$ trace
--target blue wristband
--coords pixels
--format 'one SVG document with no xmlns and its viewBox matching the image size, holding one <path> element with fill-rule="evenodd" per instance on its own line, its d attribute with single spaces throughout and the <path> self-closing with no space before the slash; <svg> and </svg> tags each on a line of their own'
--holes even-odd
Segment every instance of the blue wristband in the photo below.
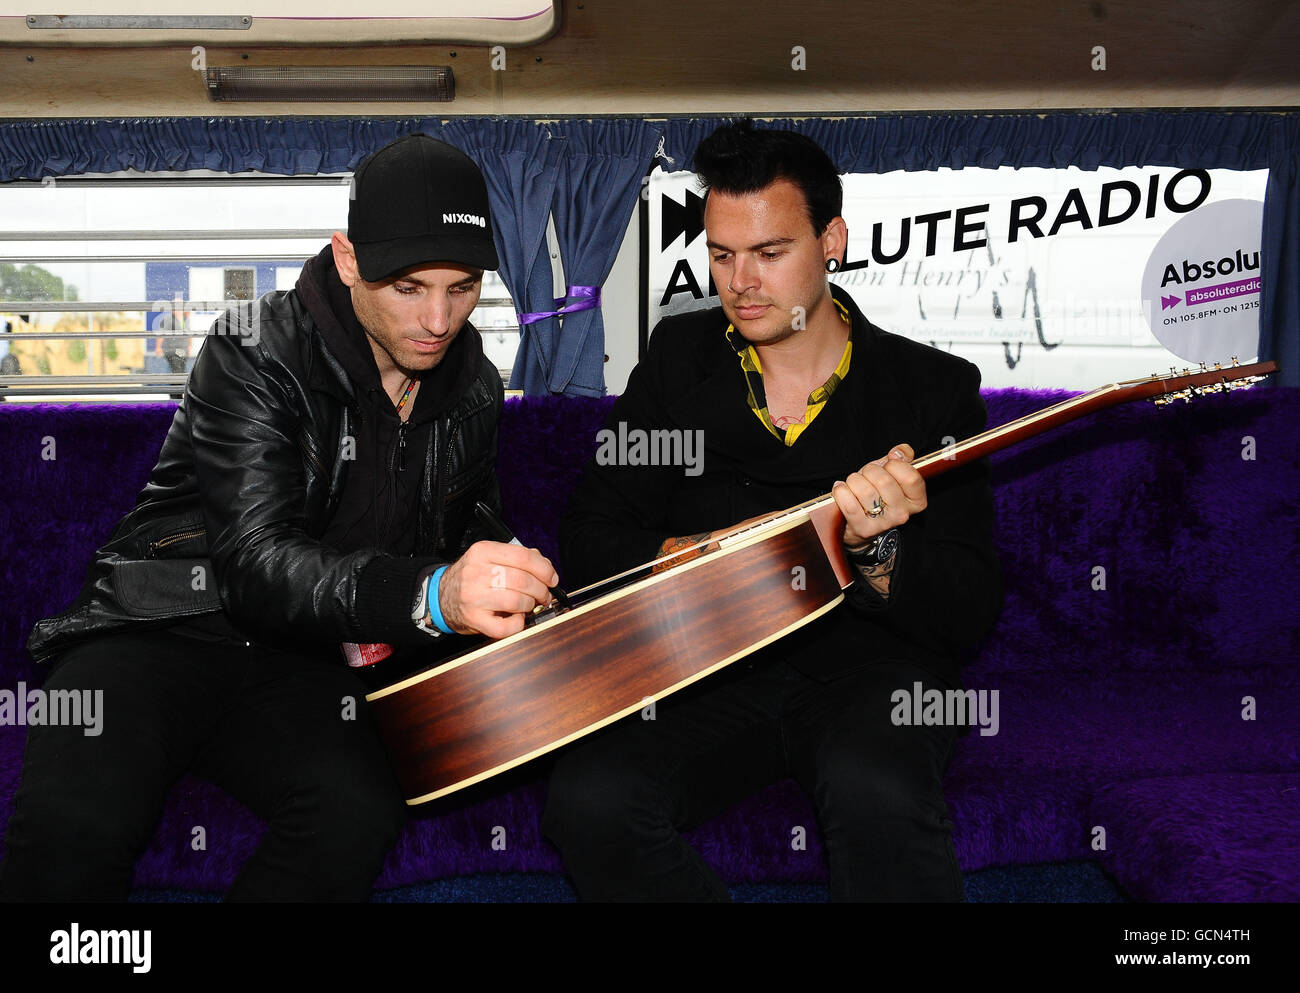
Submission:
<svg viewBox="0 0 1300 993">
<path fill-rule="evenodd" d="M 435 626 L 444 634 L 454 634 L 453 630 L 447 625 L 442 615 L 439 600 L 439 588 L 442 575 L 450 566 L 442 566 L 431 575 L 428 581 L 427 599 L 431 618 Z"/>
</svg>

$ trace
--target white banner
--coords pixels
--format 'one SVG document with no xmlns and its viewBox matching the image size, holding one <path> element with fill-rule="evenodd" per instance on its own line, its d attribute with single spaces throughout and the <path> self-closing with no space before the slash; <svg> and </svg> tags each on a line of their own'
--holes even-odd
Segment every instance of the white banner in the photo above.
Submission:
<svg viewBox="0 0 1300 993">
<path fill-rule="evenodd" d="M 1184 261 L 1177 251 L 1185 225 L 1165 238 L 1182 218 L 1233 214 L 1231 245 L 1213 246 L 1215 267 L 1238 258 L 1258 276 L 1259 230 L 1267 171 L 1183 170 L 1173 168 L 1027 169 L 1003 168 L 844 175 L 844 211 L 850 237 L 845 269 L 833 276 L 877 326 L 960 354 L 981 365 L 985 385 L 1082 389 L 1201 361 L 1252 360 L 1257 347 L 1258 279 L 1251 318 L 1239 319 L 1249 300 L 1241 297 L 1233 326 L 1207 324 L 1183 333 L 1198 321 L 1167 301 L 1174 292 L 1189 301 L 1228 292 L 1208 286 L 1187 298 L 1183 271 L 1164 288 L 1165 307 L 1143 287 L 1144 271 L 1160 257 L 1158 284 L 1168 265 Z M 668 315 L 718 304 L 710 281 L 697 182 L 693 174 L 655 172 L 649 183 L 649 325 Z M 1251 271 L 1235 271 L 1231 281 L 1216 270 L 1205 274 L 1246 294 Z M 1209 249 L 1187 243 L 1199 275 Z"/>
</svg>

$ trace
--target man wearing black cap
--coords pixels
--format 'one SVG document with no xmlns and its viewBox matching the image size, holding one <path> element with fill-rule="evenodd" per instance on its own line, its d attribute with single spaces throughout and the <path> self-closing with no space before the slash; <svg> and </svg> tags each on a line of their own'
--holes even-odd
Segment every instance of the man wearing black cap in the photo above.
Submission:
<svg viewBox="0 0 1300 993">
<path fill-rule="evenodd" d="M 266 819 L 270 827 L 226 896 L 228 900 L 364 900 L 405 818 L 405 805 L 363 703 L 365 688 L 352 669 L 377 645 L 450 648 L 449 634 L 513 634 L 559 578 L 538 551 L 476 539 L 472 509 L 477 499 L 499 509 L 494 452 L 503 385 L 468 318 L 478 299 L 483 270 L 497 268 L 484 178 L 467 155 L 425 135 L 409 135 L 372 154 L 355 172 L 348 229 L 307 264 L 296 286 L 221 317 L 203 346 L 149 482 L 92 563 L 79 597 L 65 613 L 38 622 L 27 645 L 36 661 L 50 663 L 45 687 L 99 695 L 100 727 L 32 727 L 0 875 L 0 897 L 11 900 L 122 899 L 128 894 L 134 861 L 153 835 L 167 789 L 187 769 L 220 785 Z M 231 846 L 214 825 L 186 825 L 194 861 Z"/>
</svg>

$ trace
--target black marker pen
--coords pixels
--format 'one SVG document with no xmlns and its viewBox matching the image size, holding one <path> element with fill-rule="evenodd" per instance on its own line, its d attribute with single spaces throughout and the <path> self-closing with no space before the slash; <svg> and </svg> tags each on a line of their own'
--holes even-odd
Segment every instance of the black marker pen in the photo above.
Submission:
<svg viewBox="0 0 1300 993">
<path fill-rule="evenodd" d="M 500 542 L 522 546 L 522 544 L 509 528 L 493 511 L 488 505 L 481 501 L 477 501 L 475 508 L 477 516 L 486 529 Z M 561 608 L 570 608 L 570 602 L 566 593 L 560 587 L 548 587 L 549 591 Z"/>
</svg>

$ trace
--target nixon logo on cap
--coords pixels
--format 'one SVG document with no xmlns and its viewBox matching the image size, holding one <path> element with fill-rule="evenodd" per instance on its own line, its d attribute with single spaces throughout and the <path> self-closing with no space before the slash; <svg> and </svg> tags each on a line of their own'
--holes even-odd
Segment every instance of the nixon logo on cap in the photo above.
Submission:
<svg viewBox="0 0 1300 993">
<path fill-rule="evenodd" d="M 472 224 L 481 227 L 486 227 L 486 222 L 483 217 L 475 214 L 465 213 L 442 213 L 442 219 L 443 223 L 463 223 Z"/>
</svg>

